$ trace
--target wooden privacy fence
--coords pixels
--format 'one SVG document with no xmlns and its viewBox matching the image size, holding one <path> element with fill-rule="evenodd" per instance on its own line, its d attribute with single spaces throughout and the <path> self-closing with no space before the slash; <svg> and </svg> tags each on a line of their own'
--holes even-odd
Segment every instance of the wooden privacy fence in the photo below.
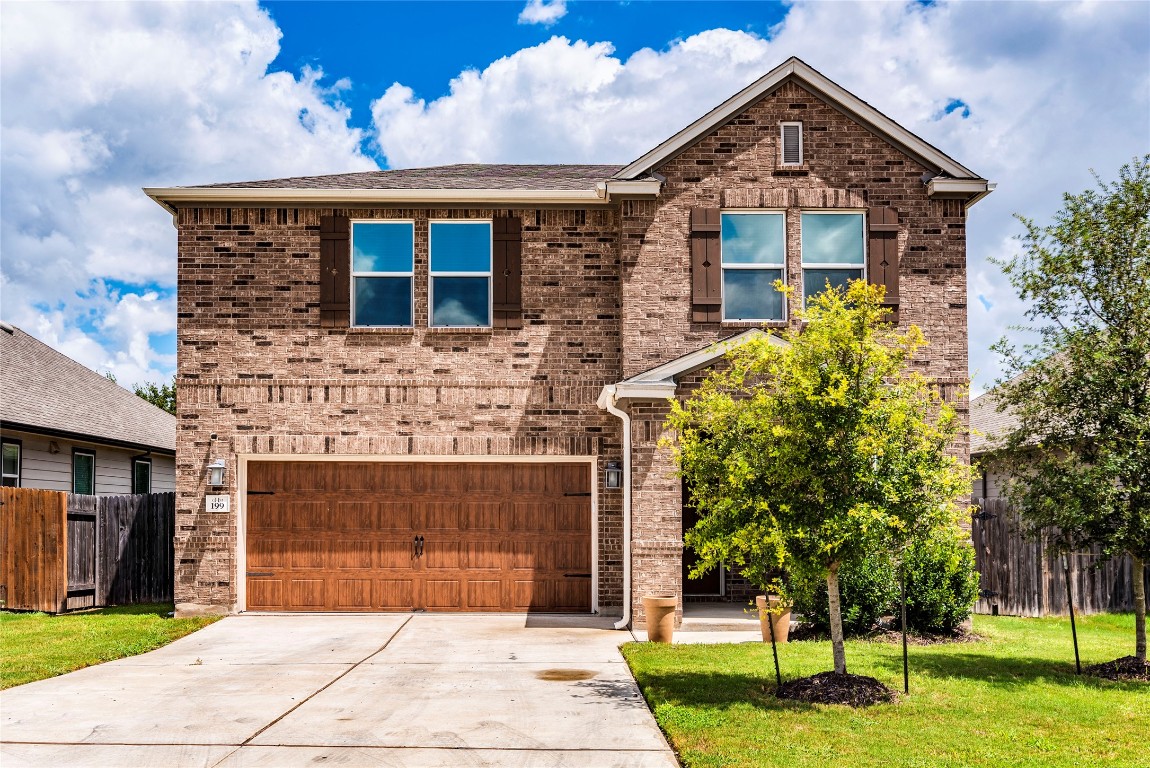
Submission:
<svg viewBox="0 0 1150 768">
<path fill-rule="evenodd" d="M 1046 538 L 1035 541 L 1022 536 L 1019 514 L 1003 499 L 979 499 L 972 525 L 972 539 L 976 555 L 976 566 L 980 576 L 980 597 L 975 606 L 976 613 L 1034 617 L 1067 614 L 1069 610 L 1061 555 L 1055 554 Z M 1069 561 L 1075 611 L 1085 614 L 1133 610 L 1132 560 L 1126 557 L 1103 561 L 1098 547 L 1070 554 Z M 1150 566 L 1141 575 L 1150 594 Z"/>
<path fill-rule="evenodd" d="M 168 602 L 173 599 L 174 573 L 174 493 L 109 496 L 86 496 L 59 492 L 4 487 L 0 500 L 0 607 L 56 613 L 71 609 L 150 602 Z"/>
</svg>

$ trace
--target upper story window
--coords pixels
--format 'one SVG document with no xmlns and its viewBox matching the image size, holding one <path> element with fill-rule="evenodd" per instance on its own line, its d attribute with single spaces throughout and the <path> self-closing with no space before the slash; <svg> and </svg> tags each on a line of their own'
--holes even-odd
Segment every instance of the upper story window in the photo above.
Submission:
<svg viewBox="0 0 1150 768">
<path fill-rule="evenodd" d="M 132 494 L 146 494 L 151 493 L 151 476 L 152 464 L 150 459 L 142 458 L 134 458 L 132 461 Z"/>
<path fill-rule="evenodd" d="M 414 222 L 405 221 L 353 222 L 351 228 L 352 272 L 352 326 L 411 327 L 413 323 L 413 272 Z"/>
<path fill-rule="evenodd" d="M 492 225 L 491 221 L 431 221 L 429 236 L 430 263 L 429 325 L 433 327 L 487 327 L 491 326 Z"/>
<path fill-rule="evenodd" d="M 834 288 L 845 288 L 848 280 L 863 278 L 865 222 L 863 213 L 853 212 L 803 212 L 801 218 L 801 239 L 804 305 L 807 298 L 826 290 L 828 284 Z"/>
<path fill-rule="evenodd" d="M 722 320 L 753 321 L 778 321 L 784 319 L 783 295 L 774 288 L 774 281 L 785 279 L 785 239 L 784 214 L 780 212 L 723 212 L 721 217 Z"/>
<path fill-rule="evenodd" d="M 781 164 L 785 166 L 796 166 L 803 165 L 803 160 L 802 122 L 785 122 L 780 124 Z"/>
<path fill-rule="evenodd" d="M 95 454 L 91 451 L 75 449 L 73 453 L 72 493 L 90 495 L 94 494 L 95 470 Z"/>
<path fill-rule="evenodd" d="M 4 440 L 2 446 L 2 475 L 0 485 L 14 487 L 20 487 L 21 456 L 21 442 Z"/>
</svg>

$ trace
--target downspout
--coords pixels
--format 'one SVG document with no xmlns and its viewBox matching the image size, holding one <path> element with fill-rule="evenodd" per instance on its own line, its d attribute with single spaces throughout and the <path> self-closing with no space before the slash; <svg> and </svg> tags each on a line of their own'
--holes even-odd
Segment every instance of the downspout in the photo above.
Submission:
<svg viewBox="0 0 1150 768">
<path fill-rule="evenodd" d="M 631 622 L 631 573 L 632 569 L 631 556 L 631 422 L 629 414 L 616 406 L 616 385 L 607 385 L 603 389 L 597 401 L 598 407 L 607 411 L 621 420 L 623 432 L 623 538 L 623 614 L 621 619 L 613 625 L 616 630 L 627 629 Z"/>
</svg>

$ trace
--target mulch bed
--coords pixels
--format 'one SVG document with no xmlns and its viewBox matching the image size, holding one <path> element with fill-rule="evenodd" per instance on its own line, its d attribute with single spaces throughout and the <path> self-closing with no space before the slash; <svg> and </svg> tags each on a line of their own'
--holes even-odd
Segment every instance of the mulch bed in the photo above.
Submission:
<svg viewBox="0 0 1150 768">
<path fill-rule="evenodd" d="M 910 631 L 907 638 L 908 645 L 919 646 L 929 646 L 953 643 L 965 643 L 982 641 L 983 637 L 975 633 L 960 628 L 951 634 L 922 634 Z M 815 641 L 827 641 L 831 638 L 826 630 L 816 629 L 811 625 L 803 623 L 793 628 L 787 640 L 796 642 Z M 851 636 L 851 639 L 860 639 L 901 644 L 901 632 L 898 628 L 893 629 L 887 628 L 877 628 L 863 635 Z"/>
<path fill-rule="evenodd" d="M 822 704 L 839 704 L 854 707 L 863 707 L 881 703 L 893 703 L 899 700 L 898 694 L 872 677 L 832 672 L 823 672 L 813 676 L 785 682 L 777 689 L 777 696 L 783 699 Z"/>
<path fill-rule="evenodd" d="M 1135 656 L 1127 656 L 1115 660 L 1089 666 L 1083 668 L 1083 673 L 1092 676 L 1118 681 L 1139 681 L 1150 682 L 1150 663 L 1138 660 Z"/>
</svg>

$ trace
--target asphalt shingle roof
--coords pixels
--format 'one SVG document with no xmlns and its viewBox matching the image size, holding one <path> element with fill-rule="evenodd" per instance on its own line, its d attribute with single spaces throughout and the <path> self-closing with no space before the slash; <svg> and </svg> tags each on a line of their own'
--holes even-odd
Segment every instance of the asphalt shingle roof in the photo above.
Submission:
<svg viewBox="0 0 1150 768">
<path fill-rule="evenodd" d="M 17 328 L 10 332 L 0 328 L 0 422 L 62 431 L 91 437 L 95 441 L 114 441 L 170 451 L 175 451 L 176 429 L 175 417 Z"/>
<path fill-rule="evenodd" d="M 622 167 L 618 165 L 523 165 L 501 164 L 457 164 L 445 166 L 313 176 L 202 185 L 202 188 L 270 189 L 478 189 L 557 190 L 576 190 L 593 189 L 596 183 L 606 180 Z"/>
<path fill-rule="evenodd" d="M 1009 410 L 997 412 L 998 401 L 993 390 L 972 399 L 970 405 L 970 427 L 974 433 L 971 437 L 971 455 L 978 455 L 997 447 L 998 441 L 1017 427 L 1018 420 Z"/>
</svg>

